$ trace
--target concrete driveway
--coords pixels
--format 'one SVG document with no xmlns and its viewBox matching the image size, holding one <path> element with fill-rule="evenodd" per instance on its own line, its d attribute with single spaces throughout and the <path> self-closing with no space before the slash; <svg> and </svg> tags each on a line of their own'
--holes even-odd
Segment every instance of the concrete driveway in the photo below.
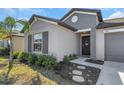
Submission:
<svg viewBox="0 0 124 93">
<path fill-rule="evenodd" d="M 97 85 L 102 85 L 100 84 L 105 85 L 123 85 L 124 83 L 124 63 L 117 62 L 105 61 L 105 64 L 104 64 L 101 72 L 97 82 Z"/>
</svg>

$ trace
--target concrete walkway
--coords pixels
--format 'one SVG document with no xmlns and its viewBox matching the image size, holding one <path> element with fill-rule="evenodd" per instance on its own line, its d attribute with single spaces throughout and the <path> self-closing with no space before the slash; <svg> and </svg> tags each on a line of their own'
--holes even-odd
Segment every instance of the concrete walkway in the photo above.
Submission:
<svg viewBox="0 0 124 93">
<path fill-rule="evenodd" d="M 97 84 L 98 85 L 123 85 L 124 83 L 124 63 L 114 62 L 109 61 L 105 61 L 105 65 L 104 63 L 103 68 L 98 79 Z"/>
<path fill-rule="evenodd" d="M 86 59 L 89 59 L 84 57 L 79 57 L 79 58 L 71 61 L 72 63 L 76 63 L 76 64 L 89 66 L 101 69 L 104 67 L 102 65 L 90 63 L 89 62 L 85 62 Z"/>
<path fill-rule="evenodd" d="M 100 65 L 86 62 L 84 61 L 88 58 L 80 57 L 78 59 L 70 61 L 73 63 L 76 63 L 77 64 L 89 66 L 101 69 L 101 71 L 98 79 L 96 84 L 99 85 L 123 85 L 124 83 L 124 63 L 117 62 L 105 61 L 104 65 Z"/>
</svg>

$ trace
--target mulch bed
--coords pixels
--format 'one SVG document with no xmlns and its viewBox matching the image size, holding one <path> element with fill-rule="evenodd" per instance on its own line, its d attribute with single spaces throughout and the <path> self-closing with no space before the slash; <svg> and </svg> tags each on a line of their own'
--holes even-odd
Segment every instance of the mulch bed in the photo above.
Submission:
<svg viewBox="0 0 124 93">
<path fill-rule="evenodd" d="M 102 65 L 104 64 L 104 61 L 99 60 L 87 59 L 84 61 L 86 62 L 97 64 Z"/>
<path fill-rule="evenodd" d="M 68 79 L 80 85 L 95 85 L 96 83 L 101 70 L 100 69 L 88 66 L 81 65 L 79 66 L 84 66 L 86 68 L 84 69 L 80 69 L 76 67 L 80 65 L 74 63 L 64 62 L 60 62 L 58 66 L 58 70 L 55 71 L 63 77 L 63 78 Z M 74 70 L 78 70 L 82 72 L 82 75 L 81 75 L 84 79 L 86 81 L 82 82 L 77 82 L 72 79 L 72 78 L 74 74 L 71 72 Z"/>
</svg>

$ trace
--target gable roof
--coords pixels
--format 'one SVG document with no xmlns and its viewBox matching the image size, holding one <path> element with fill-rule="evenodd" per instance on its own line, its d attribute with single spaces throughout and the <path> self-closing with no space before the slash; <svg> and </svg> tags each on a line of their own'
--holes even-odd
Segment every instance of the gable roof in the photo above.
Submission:
<svg viewBox="0 0 124 93">
<path fill-rule="evenodd" d="M 59 20 L 62 21 L 63 20 L 73 12 L 76 11 L 80 11 L 87 12 L 96 13 L 98 18 L 99 22 L 102 22 L 103 21 L 101 13 L 101 11 L 97 9 L 92 9 L 80 8 L 74 8 L 72 9 Z"/>
<path fill-rule="evenodd" d="M 59 20 L 55 19 L 42 16 L 38 15 L 34 15 L 36 14 L 32 15 L 32 16 L 29 20 L 30 25 L 35 19 L 36 18 L 34 17 L 43 19 L 57 23 L 59 25 L 64 27 L 73 31 L 77 31 L 78 30 L 73 27 Z M 21 32 L 25 32 L 23 30 L 23 28 Z"/>
<path fill-rule="evenodd" d="M 124 22 L 115 22 L 117 23 L 113 22 L 100 22 L 96 27 L 96 29 L 100 29 L 112 27 L 120 26 L 124 26 Z"/>
</svg>

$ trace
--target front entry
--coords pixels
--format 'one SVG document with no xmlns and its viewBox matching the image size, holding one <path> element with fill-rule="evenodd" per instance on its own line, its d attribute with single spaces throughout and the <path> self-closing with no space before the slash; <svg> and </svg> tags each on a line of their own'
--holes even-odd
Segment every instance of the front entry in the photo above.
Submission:
<svg viewBox="0 0 124 93">
<path fill-rule="evenodd" d="M 82 55 L 90 55 L 90 36 L 83 36 L 82 39 Z"/>
</svg>

